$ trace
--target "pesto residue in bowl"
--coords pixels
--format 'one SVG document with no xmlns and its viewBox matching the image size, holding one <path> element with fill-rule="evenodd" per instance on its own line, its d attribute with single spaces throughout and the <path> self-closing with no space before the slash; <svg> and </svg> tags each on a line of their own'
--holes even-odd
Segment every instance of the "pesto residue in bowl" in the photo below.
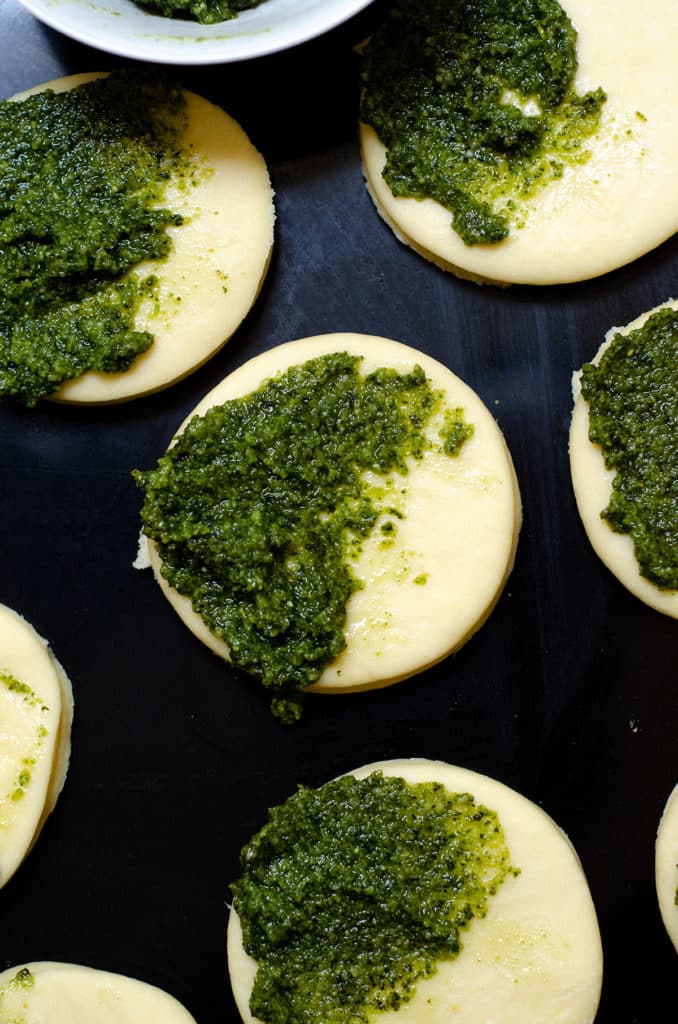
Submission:
<svg viewBox="0 0 678 1024">
<path fill-rule="evenodd" d="M 181 217 L 162 206 L 168 180 L 190 174 L 191 157 L 181 151 L 181 137 L 185 127 L 184 100 L 180 89 L 160 78 L 133 72 L 121 72 L 83 84 L 67 92 L 43 91 L 18 102 L 0 102 L 0 397 L 13 397 L 29 406 L 58 389 L 63 382 L 90 370 L 117 372 L 125 370 L 153 343 L 152 334 L 135 330 L 135 317 L 143 297 L 154 290 L 155 277 L 147 271 L 136 273 L 134 268 L 144 260 L 162 260 L 172 248 L 166 227 L 181 224 Z"/>
<path fill-rule="evenodd" d="M 179 593 L 187 596 L 212 633 L 227 643 L 233 664 L 257 675 L 274 694 L 273 712 L 287 722 L 300 717 L 300 688 L 310 685 L 345 647 L 344 628 L 347 600 L 359 585 L 348 564 L 383 513 L 392 513 L 387 499 L 377 497 L 364 478 L 367 471 L 383 474 L 388 495 L 388 474 L 406 474 L 408 458 L 420 459 L 430 444 L 422 430 L 439 408 L 442 414 L 439 448 L 453 458 L 474 428 L 463 422 L 462 410 L 443 410 L 442 394 L 433 390 L 420 366 L 403 375 L 386 367 L 362 376 L 359 357 L 338 352 L 293 367 L 245 397 L 229 401 L 192 420 L 154 470 L 134 474 L 146 497 L 142 512 L 143 532 L 158 544 L 165 578 Z M 391 536 L 397 529 L 398 510 L 388 518 Z"/>
<path fill-rule="evenodd" d="M 211 24 L 231 20 L 243 11 L 258 6 L 263 0 L 135 0 L 139 5 L 165 17 L 189 17 L 202 24 Z"/>
<path fill-rule="evenodd" d="M 259 964 L 249 1005 L 253 1016 L 269 1024 L 366 1024 L 377 1010 L 396 1010 L 411 999 L 419 982 L 435 974 L 438 962 L 455 958 L 462 950 L 461 934 L 475 918 L 486 916 L 490 899 L 513 868 L 497 813 L 477 804 L 470 794 L 449 793 L 440 783 L 410 783 L 375 772 L 361 781 L 347 775 L 316 790 L 301 788 L 283 805 L 270 811 L 270 820 L 241 852 L 242 877 L 232 886 L 235 908 L 242 924 L 244 948 Z"/>
<path fill-rule="evenodd" d="M 467 245 L 499 242 L 507 237 L 510 227 L 521 224 L 521 203 L 564 172 L 565 168 L 588 160 L 587 142 L 598 130 L 604 94 L 601 88 L 579 96 L 573 85 L 577 66 L 575 30 L 557 0 L 399 0 L 395 10 L 364 48 L 362 68 L 364 91 L 360 119 L 373 127 L 388 151 L 383 175 L 395 197 L 433 198 L 453 213 L 452 226 Z"/>
<path fill-rule="evenodd" d="M 643 326 L 626 334 L 616 334 L 597 365 L 585 364 L 582 370 L 581 392 L 589 407 L 589 439 L 601 447 L 606 467 L 615 470 L 610 501 L 601 514 L 615 532 L 630 534 L 641 574 L 661 590 L 678 590 L 678 311 L 667 308 L 655 312 Z"/>
</svg>

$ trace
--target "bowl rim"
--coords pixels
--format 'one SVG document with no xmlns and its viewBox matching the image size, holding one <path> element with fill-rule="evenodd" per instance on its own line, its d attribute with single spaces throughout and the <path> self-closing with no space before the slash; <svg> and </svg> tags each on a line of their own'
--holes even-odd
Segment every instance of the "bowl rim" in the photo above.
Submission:
<svg viewBox="0 0 678 1024">
<path fill-rule="evenodd" d="M 194 66 L 234 62 L 277 53 L 308 41 L 343 23 L 369 5 L 374 0 L 330 0 L 315 8 L 303 8 L 298 14 L 273 25 L 253 25 L 250 31 L 239 31 L 228 36 L 226 27 L 258 10 L 260 6 L 243 12 L 235 19 L 207 25 L 165 17 L 145 9 L 133 0 L 122 0 L 134 13 L 134 18 L 148 18 L 148 34 L 135 31 L 128 26 L 124 33 L 110 32 L 110 22 L 92 30 L 89 19 L 84 26 L 62 16 L 64 11 L 77 10 L 85 6 L 91 9 L 96 5 L 78 0 L 20 0 L 20 4 L 42 23 L 78 42 L 117 56 L 153 63 Z M 170 35 L 169 29 L 174 25 L 191 26 L 199 35 Z M 272 0 L 262 0 L 263 6 Z M 109 8 L 109 14 L 118 13 Z M 107 10 L 100 2 L 99 8 Z"/>
</svg>

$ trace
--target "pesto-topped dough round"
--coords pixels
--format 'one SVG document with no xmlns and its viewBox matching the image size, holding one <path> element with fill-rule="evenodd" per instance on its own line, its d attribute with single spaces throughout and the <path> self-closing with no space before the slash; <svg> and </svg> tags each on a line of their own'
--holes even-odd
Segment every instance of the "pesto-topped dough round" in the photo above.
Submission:
<svg viewBox="0 0 678 1024">
<path fill-rule="evenodd" d="M 207 395 L 180 428 L 179 436 L 193 417 L 204 415 L 210 408 L 255 391 L 265 381 L 317 357 L 346 352 L 361 358 L 359 371 L 362 376 L 384 366 L 405 375 L 420 365 L 432 387 L 442 393 L 446 408 L 463 410 L 463 421 L 474 430 L 453 457 L 444 454 L 434 442 L 441 420 L 434 418 L 424 431 L 433 442 L 420 459 L 408 458 L 406 475 L 391 473 L 386 483 L 375 473 L 374 486 L 385 488 L 380 504 L 385 510 L 349 565 L 362 586 L 348 597 L 344 629 L 345 649 L 325 666 L 311 690 L 331 694 L 387 686 L 432 666 L 462 645 L 482 624 L 497 601 L 513 564 L 521 519 L 520 495 L 510 455 L 496 422 L 475 393 L 439 362 L 412 348 L 390 340 L 355 334 L 334 334 L 295 341 L 275 348 L 244 364 Z M 166 597 L 194 634 L 220 656 L 230 661 L 227 643 L 213 635 L 187 598 L 172 588 L 162 574 L 162 561 L 155 543 L 149 543 L 154 573 Z"/>
<path fill-rule="evenodd" d="M 394 196 L 382 177 L 387 152 L 371 127 L 360 125 L 363 163 L 367 186 L 381 215 L 401 240 L 444 269 L 479 283 L 547 285 L 589 279 L 631 262 L 673 235 L 678 227 L 678 133 L 675 129 L 674 97 L 678 89 L 678 68 L 671 43 L 678 32 L 678 7 L 673 0 L 650 0 L 644 5 L 632 0 L 560 0 L 578 34 L 575 88 L 581 94 L 601 87 L 606 95 L 599 132 L 584 142 L 591 157 L 582 165 L 564 166 L 562 175 L 521 204 L 524 225 L 511 227 L 508 237 L 495 244 L 466 245 L 451 227 L 451 213 L 434 200 Z"/>
<path fill-rule="evenodd" d="M 674 947 L 678 950 L 678 784 L 672 792 L 667 802 L 658 828 L 655 851 L 655 877 L 657 896 L 662 919 Z"/>
<path fill-rule="evenodd" d="M 525 1020 L 563 1024 L 592 1024 L 596 1014 L 602 979 L 602 950 L 595 911 L 581 864 L 568 838 L 541 808 L 505 785 L 486 776 L 440 762 L 416 759 L 381 762 L 365 766 L 352 774 L 363 779 L 377 771 L 415 783 L 440 782 L 449 793 L 471 793 L 477 804 L 496 812 L 516 874 L 508 874 L 488 901 L 486 916 L 474 918 L 461 932 L 462 949 L 456 958 L 438 962 L 436 974 L 418 983 L 414 996 L 399 1009 L 370 1014 L 369 1019 L 387 1024 L 447 1024 L 458 1020 L 468 1024 L 524 1024 Z M 235 911 L 231 911 L 228 929 L 228 962 L 235 999 L 244 1024 L 260 1024 L 248 1007 L 258 965 L 243 949 L 241 924 Z"/>
<path fill-rule="evenodd" d="M 70 752 L 70 736 L 73 713 L 73 700 L 71 686 L 61 666 L 51 652 L 46 642 L 19 614 L 0 604 L 0 887 L 9 880 L 30 850 L 49 814 L 53 809 L 66 777 Z"/>
<path fill-rule="evenodd" d="M 151 1024 L 195 1024 L 195 1019 L 176 999 L 157 987 L 125 976 L 74 964 L 42 962 L 12 967 L 0 974 L 0 1021 L 11 1020 L 13 1024 Z"/>
<path fill-rule="evenodd" d="M 641 574 L 630 534 L 615 532 L 601 516 L 601 511 L 609 505 L 616 470 L 606 468 L 601 448 L 589 440 L 589 405 L 581 394 L 580 374 L 576 373 L 573 379 L 574 405 L 569 438 L 570 467 L 577 507 L 588 537 L 594 549 L 605 565 L 629 591 L 649 606 L 671 617 L 678 618 L 678 591 L 661 589 Z M 678 301 L 672 300 L 643 314 L 625 327 L 611 329 L 593 360 L 596 365 L 616 334 L 626 335 L 643 326 L 654 313 L 665 308 L 678 310 Z"/>
<path fill-rule="evenodd" d="M 183 223 L 166 227 L 173 245 L 165 259 L 146 261 L 133 268 L 138 275 L 156 275 L 157 283 L 141 305 L 134 321 L 135 330 L 153 334 L 154 342 L 125 372 L 107 373 L 91 370 L 63 384 L 51 397 L 69 403 L 112 403 L 134 398 L 166 387 L 197 369 L 229 339 L 254 303 L 268 268 L 273 241 L 274 212 L 272 187 L 264 160 L 240 126 L 221 109 L 199 96 L 184 90 L 186 126 L 181 139 L 182 150 L 195 162 L 196 172 L 188 185 L 186 180 L 174 178 L 167 183 L 162 205 L 183 218 Z M 102 75 L 75 75 L 59 79 L 13 97 L 16 101 L 48 88 L 61 93 Z"/>
</svg>

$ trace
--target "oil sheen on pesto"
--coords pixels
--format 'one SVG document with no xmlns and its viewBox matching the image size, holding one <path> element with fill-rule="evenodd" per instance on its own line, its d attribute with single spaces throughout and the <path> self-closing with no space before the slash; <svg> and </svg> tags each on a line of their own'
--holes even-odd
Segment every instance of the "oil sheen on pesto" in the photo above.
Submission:
<svg viewBox="0 0 678 1024">
<path fill-rule="evenodd" d="M 398 0 L 396 8 L 364 49 L 362 121 L 373 127 L 388 152 L 383 176 L 395 197 L 433 198 L 453 213 L 452 226 L 467 245 L 499 242 L 521 223 L 523 202 L 553 180 L 561 177 L 565 168 L 588 159 L 586 143 L 597 130 L 605 96 L 601 88 L 579 96 L 573 86 L 577 66 L 575 30 L 557 0 Z"/>
<path fill-rule="evenodd" d="M 443 413 L 439 448 L 452 458 L 472 431 L 460 410 L 443 410 L 442 394 L 433 390 L 420 366 L 405 375 L 384 367 L 366 375 L 359 373 L 360 357 L 338 352 L 295 366 L 248 395 L 210 409 L 204 417 L 195 417 L 153 471 L 135 474 L 146 495 L 142 513 L 143 531 L 158 544 L 165 577 L 179 593 L 187 596 L 212 633 L 227 642 L 233 664 L 259 676 L 274 695 L 273 712 L 289 722 L 300 715 L 298 690 L 316 681 L 325 665 L 343 651 L 346 602 L 359 585 L 348 564 L 379 519 L 394 533 L 398 516 L 364 481 L 367 470 L 384 475 L 387 493 L 389 474 L 406 475 L 408 458 L 420 459 L 429 444 L 422 429 L 438 409 Z"/>
<path fill-rule="evenodd" d="M 259 5 L 262 0 L 136 0 L 140 5 L 149 9 L 155 13 L 167 17 L 190 17 L 203 24 L 210 24 L 233 19 L 241 12 Z"/>
<path fill-rule="evenodd" d="M 163 260 L 172 246 L 165 228 L 181 223 L 181 218 L 162 206 L 169 177 L 183 174 L 188 162 L 178 147 L 185 122 L 181 90 L 157 77 L 127 71 L 93 81 L 66 92 L 42 91 L 19 102 L 0 102 L 0 397 L 13 397 L 29 406 L 58 389 L 63 382 L 92 369 L 111 373 L 126 370 L 153 342 L 151 333 L 135 331 L 135 316 L 143 296 L 154 288 L 154 276 L 133 270 L 143 260 Z"/>
<path fill-rule="evenodd" d="M 454 959 L 462 950 L 461 932 L 488 912 L 489 899 L 511 871 L 510 856 L 496 812 L 476 804 L 471 795 L 450 793 L 439 783 L 410 784 L 377 772 L 360 781 L 347 775 L 316 790 L 301 788 L 283 805 L 272 810 L 269 821 L 241 852 L 241 878 L 233 885 L 234 905 L 242 924 L 244 949 L 259 963 L 249 1007 L 254 1016 L 267 1024 L 366 1024 L 376 1010 L 396 1010 L 413 996 L 418 982 L 434 974 L 439 961 Z"/>
<path fill-rule="evenodd" d="M 606 467 L 615 471 L 610 502 L 600 514 L 615 532 L 630 534 L 641 574 L 662 590 L 678 590 L 678 311 L 665 309 L 654 313 L 642 327 L 625 335 L 616 334 L 597 365 L 587 364 L 583 367 L 581 385 L 583 395 L 589 406 L 589 440 L 601 446 Z"/>
</svg>

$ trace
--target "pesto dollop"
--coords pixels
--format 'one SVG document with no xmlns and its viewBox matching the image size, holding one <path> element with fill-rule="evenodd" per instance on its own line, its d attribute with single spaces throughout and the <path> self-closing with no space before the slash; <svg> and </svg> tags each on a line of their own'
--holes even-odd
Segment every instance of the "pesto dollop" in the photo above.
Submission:
<svg viewBox="0 0 678 1024">
<path fill-rule="evenodd" d="M 577 66 L 575 30 L 557 0 L 399 0 L 390 17 L 364 48 L 362 70 L 364 89 L 360 119 L 373 127 L 388 151 L 383 176 L 394 195 L 435 199 L 453 213 L 452 226 L 467 245 L 499 242 L 508 236 L 510 226 L 521 224 L 521 203 L 554 179 L 561 177 L 566 166 L 583 162 L 589 157 L 584 143 L 598 130 L 604 94 L 601 88 L 579 96 L 573 86 Z"/>
<path fill-rule="evenodd" d="M 267 1024 L 366 1024 L 373 1010 L 396 1010 L 413 996 L 418 982 L 434 974 L 439 961 L 454 959 L 462 950 L 461 934 L 474 918 L 486 915 L 489 900 L 513 868 L 497 813 L 475 803 L 471 794 L 450 793 L 439 783 L 410 784 L 377 771 L 361 781 L 347 775 L 316 790 L 301 788 L 283 805 L 270 811 L 270 820 L 241 852 L 241 877 L 233 886 L 233 904 L 242 924 L 244 949 L 259 963 L 249 1006 L 253 1015 Z"/>
<path fill-rule="evenodd" d="M 655 312 L 643 326 L 626 334 L 616 334 L 597 365 L 585 364 L 582 370 L 581 391 L 589 407 L 589 439 L 601 447 L 606 467 L 615 470 L 610 501 L 601 514 L 615 532 L 630 534 L 641 574 L 660 589 L 678 589 L 678 311 L 667 308 Z"/>
<path fill-rule="evenodd" d="M 419 366 L 404 375 L 386 367 L 365 375 L 359 372 L 360 357 L 338 352 L 296 365 L 248 395 L 210 409 L 205 416 L 193 418 L 172 448 L 159 460 L 158 469 L 134 475 L 146 495 L 142 515 L 143 532 L 159 545 L 163 575 L 179 593 L 187 596 L 212 633 L 227 642 L 233 664 L 259 676 L 274 695 L 273 712 L 288 722 L 300 716 L 300 688 L 310 685 L 346 645 L 343 630 L 348 598 L 360 584 L 348 564 L 383 513 L 392 513 L 388 474 L 406 475 L 408 458 L 420 459 L 430 444 L 422 430 L 443 403 Z M 440 448 L 453 457 L 472 431 L 458 409 L 441 417 Z M 364 476 L 369 471 L 385 476 L 386 497 L 377 495 Z M 389 534 L 395 532 L 397 514 L 389 516 Z"/>
<path fill-rule="evenodd" d="M 143 296 L 153 289 L 155 277 L 133 269 L 144 260 L 161 261 L 172 248 L 166 227 L 181 223 L 181 217 L 162 206 L 168 180 L 186 173 L 190 158 L 179 149 L 185 122 L 181 89 L 161 79 L 136 72 L 119 72 L 58 94 L 48 89 L 18 102 L 0 102 L 0 397 L 12 397 L 30 406 L 57 389 L 60 384 L 89 370 L 116 372 L 126 370 L 153 342 L 151 333 L 135 331 L 135 316 Z"/>
<path fill-rule="evenodd" d="M 210 24 L 233 19 L 241 12 L 259 5 L 263 0 L 136 0 L 139 5 L 150 9 L 155 13 L 168 17 L 190 17 L 203 24 Z"/>
</svg>

